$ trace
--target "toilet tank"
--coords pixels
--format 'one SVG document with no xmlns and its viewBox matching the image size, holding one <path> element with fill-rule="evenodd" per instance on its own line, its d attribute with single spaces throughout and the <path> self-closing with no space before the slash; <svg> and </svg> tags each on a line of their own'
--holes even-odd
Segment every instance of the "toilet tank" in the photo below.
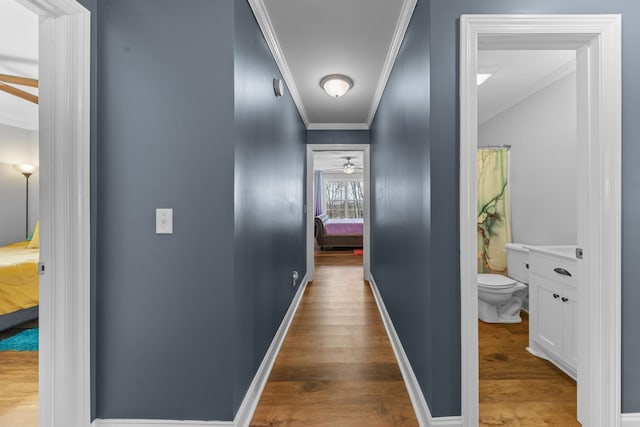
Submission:
<svg viewBox="0 0 640 427">
<path fill-rule="evenodd" d="M 522 283 L 529 284 L 529 248 L 527 245 L 516 243 L 506 243 L 507 261 L 507 272 L 508 276 Z"/>
</svg>

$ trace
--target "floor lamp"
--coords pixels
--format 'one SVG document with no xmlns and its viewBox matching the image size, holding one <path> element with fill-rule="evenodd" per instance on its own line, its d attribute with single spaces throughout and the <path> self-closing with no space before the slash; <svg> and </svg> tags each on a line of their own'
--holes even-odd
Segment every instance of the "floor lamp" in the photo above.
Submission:
<svg viewBox="0 0 640 427">
<path fill-rule="evenodd" d="M 26 164 L 15 164 L 14 167 L 16 170 L 24 175 L 26 179 L 26 206 L 25 231 L 27 240 L 29 236 L 29 179 L 35 169 L 34 165 Z"/>
</svg>

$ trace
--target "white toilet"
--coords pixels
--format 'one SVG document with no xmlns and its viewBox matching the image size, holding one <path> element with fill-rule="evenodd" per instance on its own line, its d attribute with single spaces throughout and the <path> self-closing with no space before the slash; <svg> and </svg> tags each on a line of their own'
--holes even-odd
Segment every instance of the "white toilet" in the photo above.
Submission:
<svg viewBox="0 0 640 427">
<path fill-rule="evenodd" d="M 529 256 L 529 248 L 525 245 L 509 242 L 506 246 L 507 256 L 507 266 L 509 277 L 497 274 L 478 274 L 478 316 L 480 320 L 489 323 L 521 323 L 520 313 L 523 303 L 528 294 L 529 270 L 528 260 Z"/>
</svg>

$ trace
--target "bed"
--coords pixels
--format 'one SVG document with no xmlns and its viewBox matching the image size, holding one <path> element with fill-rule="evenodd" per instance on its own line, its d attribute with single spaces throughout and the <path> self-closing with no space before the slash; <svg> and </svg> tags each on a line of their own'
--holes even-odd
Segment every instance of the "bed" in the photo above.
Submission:
<svg viewBox="0 0 640 427">
<path fill-rule="evenodd" d="M 322 250 L 326 247 L 357 247 L 361 248 L 363 245 L 363 218 L 345 219 L 330 219 L 325 213 L 314 218 L 314 235 L 318 244 Z"/>
<path fill-rule="evenodd" d="M 4 330 L 38 317 L 38 272 L 39 248 L 28 248 L 30 241 L 23 241 L 0 247 L 0 330 Z"/>
</svg>

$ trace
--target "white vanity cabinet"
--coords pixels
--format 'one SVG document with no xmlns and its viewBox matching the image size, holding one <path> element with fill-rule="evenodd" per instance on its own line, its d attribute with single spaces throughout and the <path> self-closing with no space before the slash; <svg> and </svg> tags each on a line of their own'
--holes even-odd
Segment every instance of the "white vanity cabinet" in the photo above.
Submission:
<svg viewBox="0 0 640 427">
<path fill-rule="evenodd" d="M 536 356 L 549 360 L 574 379 L 576 378 L 577 358 L 577 336 L 576 332 L 577 318 L 577 261 L 575 257 L 575 247 L 542 247 L 538 248 L 531 246 L 529 257 L 530 272 L 529 293 L 529 351 Z M 571 258 L 572 249 L 574 254 Z"/>
</svg>

